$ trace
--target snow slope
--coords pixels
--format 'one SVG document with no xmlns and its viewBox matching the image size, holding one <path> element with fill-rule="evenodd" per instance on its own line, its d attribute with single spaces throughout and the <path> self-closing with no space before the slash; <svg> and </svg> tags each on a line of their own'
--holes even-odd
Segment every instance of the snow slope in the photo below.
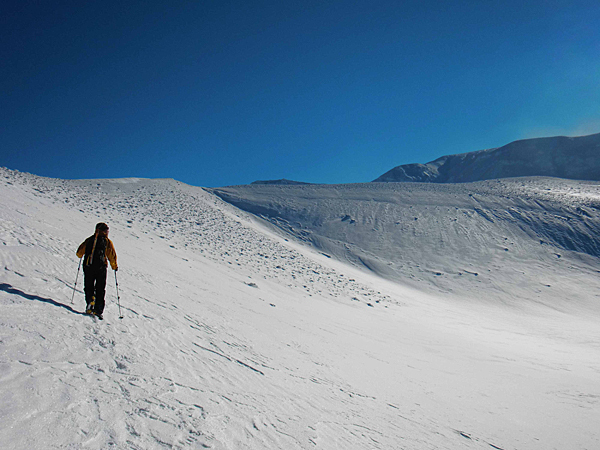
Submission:
<svg viewBox="0 0 600 450">
<path fill-rule="evenodd" d="M 498 302 L 476 302 L 463 297 L 429 293 L 392 283 L 311 250 L 291 237 L 277 234 L 251 215 L 229 205 L 210 192 L 170 180 L 56 180 L 0 169 L 0 420 L 1 448 L 146 449 L 176 448 L 253 449 L 593 449 L 599 447 L 600 388 L 597 382 L 600 370 L 598 316 L 592 307 L 551 309 L 544 306 L 523 310 Z M 99 322 L 81 314 L 84 304 L 80 276 L 73 305 L 71 301 L 77 270 L 76 248 L 101 220 L 108 222 L 119 257 L 118 279 L 124 320 L 119 320 L 112 271 L 109 275 L 105 321 Z M 596 294 L 581 283 L 572 294 L 591 298 Z"/>
<path fill-rule="evenodd" d="M 597 313 L 600 309 L 600 187 L 599 183 L 543 178 L 518 178 L 466 184 L 374 183 L 330 186 L 326 185 L 296 186 L 243 186 L 213 189 L 214 193 L 230 203 L 264 218 L 277 229 L 304 241 L 321 251 L 369 270 L 389 279 L 433 292 L 455 293 L 482 301 L 489 300 L 498 301 L 522 308 L 540 303 L 566 311 L 581 309 Z M 575 296 L 582 284 L 587 286 L 583 294 Z"/>
</svg>

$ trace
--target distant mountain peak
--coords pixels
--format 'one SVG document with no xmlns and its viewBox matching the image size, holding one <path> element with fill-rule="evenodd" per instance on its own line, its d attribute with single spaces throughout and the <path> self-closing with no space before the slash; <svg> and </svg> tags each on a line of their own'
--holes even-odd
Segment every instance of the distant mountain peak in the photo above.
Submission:
<svg viewBox="0 0 600 450">
<path fill-rule="evenodd" d="M 251 183 L 251 185 L 307 185 L 312 183 L 309 183 L 290 180 L 283 178 L 285 179 L 271 180 L 258 180 Z"/>
<path fill-rule="evenodd" d="M 569 137 L 561 136 L 520 140 L 512 142 L 502 147 L 459 154 L 443 156 L 426 164 L 409 164 L 397 166 L 379 177 L 373 182 L 411 182 L 456 183 L 479 181 L 491 179 L 531 176 L 542 176 L 582 180 L 591 180 L 600 181 L 600 133 L 581 137 Z"/>
</svg>

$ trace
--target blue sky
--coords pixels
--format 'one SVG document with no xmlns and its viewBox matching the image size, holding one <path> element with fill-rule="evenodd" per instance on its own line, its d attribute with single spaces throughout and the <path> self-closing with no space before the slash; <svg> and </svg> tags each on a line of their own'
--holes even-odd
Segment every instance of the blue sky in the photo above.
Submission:
<svg viewBox="0 0 600 450">
<path fill-rule="evenodd" d="M 517 139 L 556 135 L 579 135 L 600 132 L 600 2 L 592 1 L 533 0 L 529 1 L 225 1 L 32 1 L 4 2 L 0 9 L 0 165 L 44 176 L 64 178 L 167 177 L 200 186 L 243 184 L 259 179 L 285 178 L 318 183 L 368 182 L 400 163 L 428 162 L 443 155 L 500 146 Z"/>
</svg>

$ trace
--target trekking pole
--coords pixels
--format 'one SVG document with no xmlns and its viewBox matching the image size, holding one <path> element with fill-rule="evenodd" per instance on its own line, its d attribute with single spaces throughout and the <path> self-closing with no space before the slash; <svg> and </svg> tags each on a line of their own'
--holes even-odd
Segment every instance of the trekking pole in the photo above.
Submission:
<svg viewBox="0 0 600 450">
<path fill-rule="evenodd" d="M 118 303 L 119 311 L 119 319 L 123 319 L 123 316 L 121 312 L 120 298 L 119 293 L 118 287 L 117 274 L 115 270 L 114 274 L 115 276 L 116 290 Z"/>
<path fill-rule="evenodd" d="M 80 258 L 80 260 L 79 264 L 76 278 L 75 283 L 73 290 L 73 293 L 71 303 L 72 305 L 74 302 L 74 297 L 76 289 L 78 278 L 79 273 L 81 265 L 82 258 Z"/>
</svg>

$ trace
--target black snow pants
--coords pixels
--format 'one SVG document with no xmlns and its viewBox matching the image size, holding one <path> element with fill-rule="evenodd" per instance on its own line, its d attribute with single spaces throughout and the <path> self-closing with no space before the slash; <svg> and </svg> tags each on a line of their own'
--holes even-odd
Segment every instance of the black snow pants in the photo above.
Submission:
<svg viewBox="0 0 600 450">
<path fill-rule="evenodd" d="M 93 297 L 95 297 L 95 305 L 92 311 L 97 314 L 102 314 L 105 306 L 105 291 L 107 275 L 107 266 L 95 267 L 89 266 L 84 268 L 84 289 L 86 301 L 88 305 L 93 301 Z"/>
</svg>

